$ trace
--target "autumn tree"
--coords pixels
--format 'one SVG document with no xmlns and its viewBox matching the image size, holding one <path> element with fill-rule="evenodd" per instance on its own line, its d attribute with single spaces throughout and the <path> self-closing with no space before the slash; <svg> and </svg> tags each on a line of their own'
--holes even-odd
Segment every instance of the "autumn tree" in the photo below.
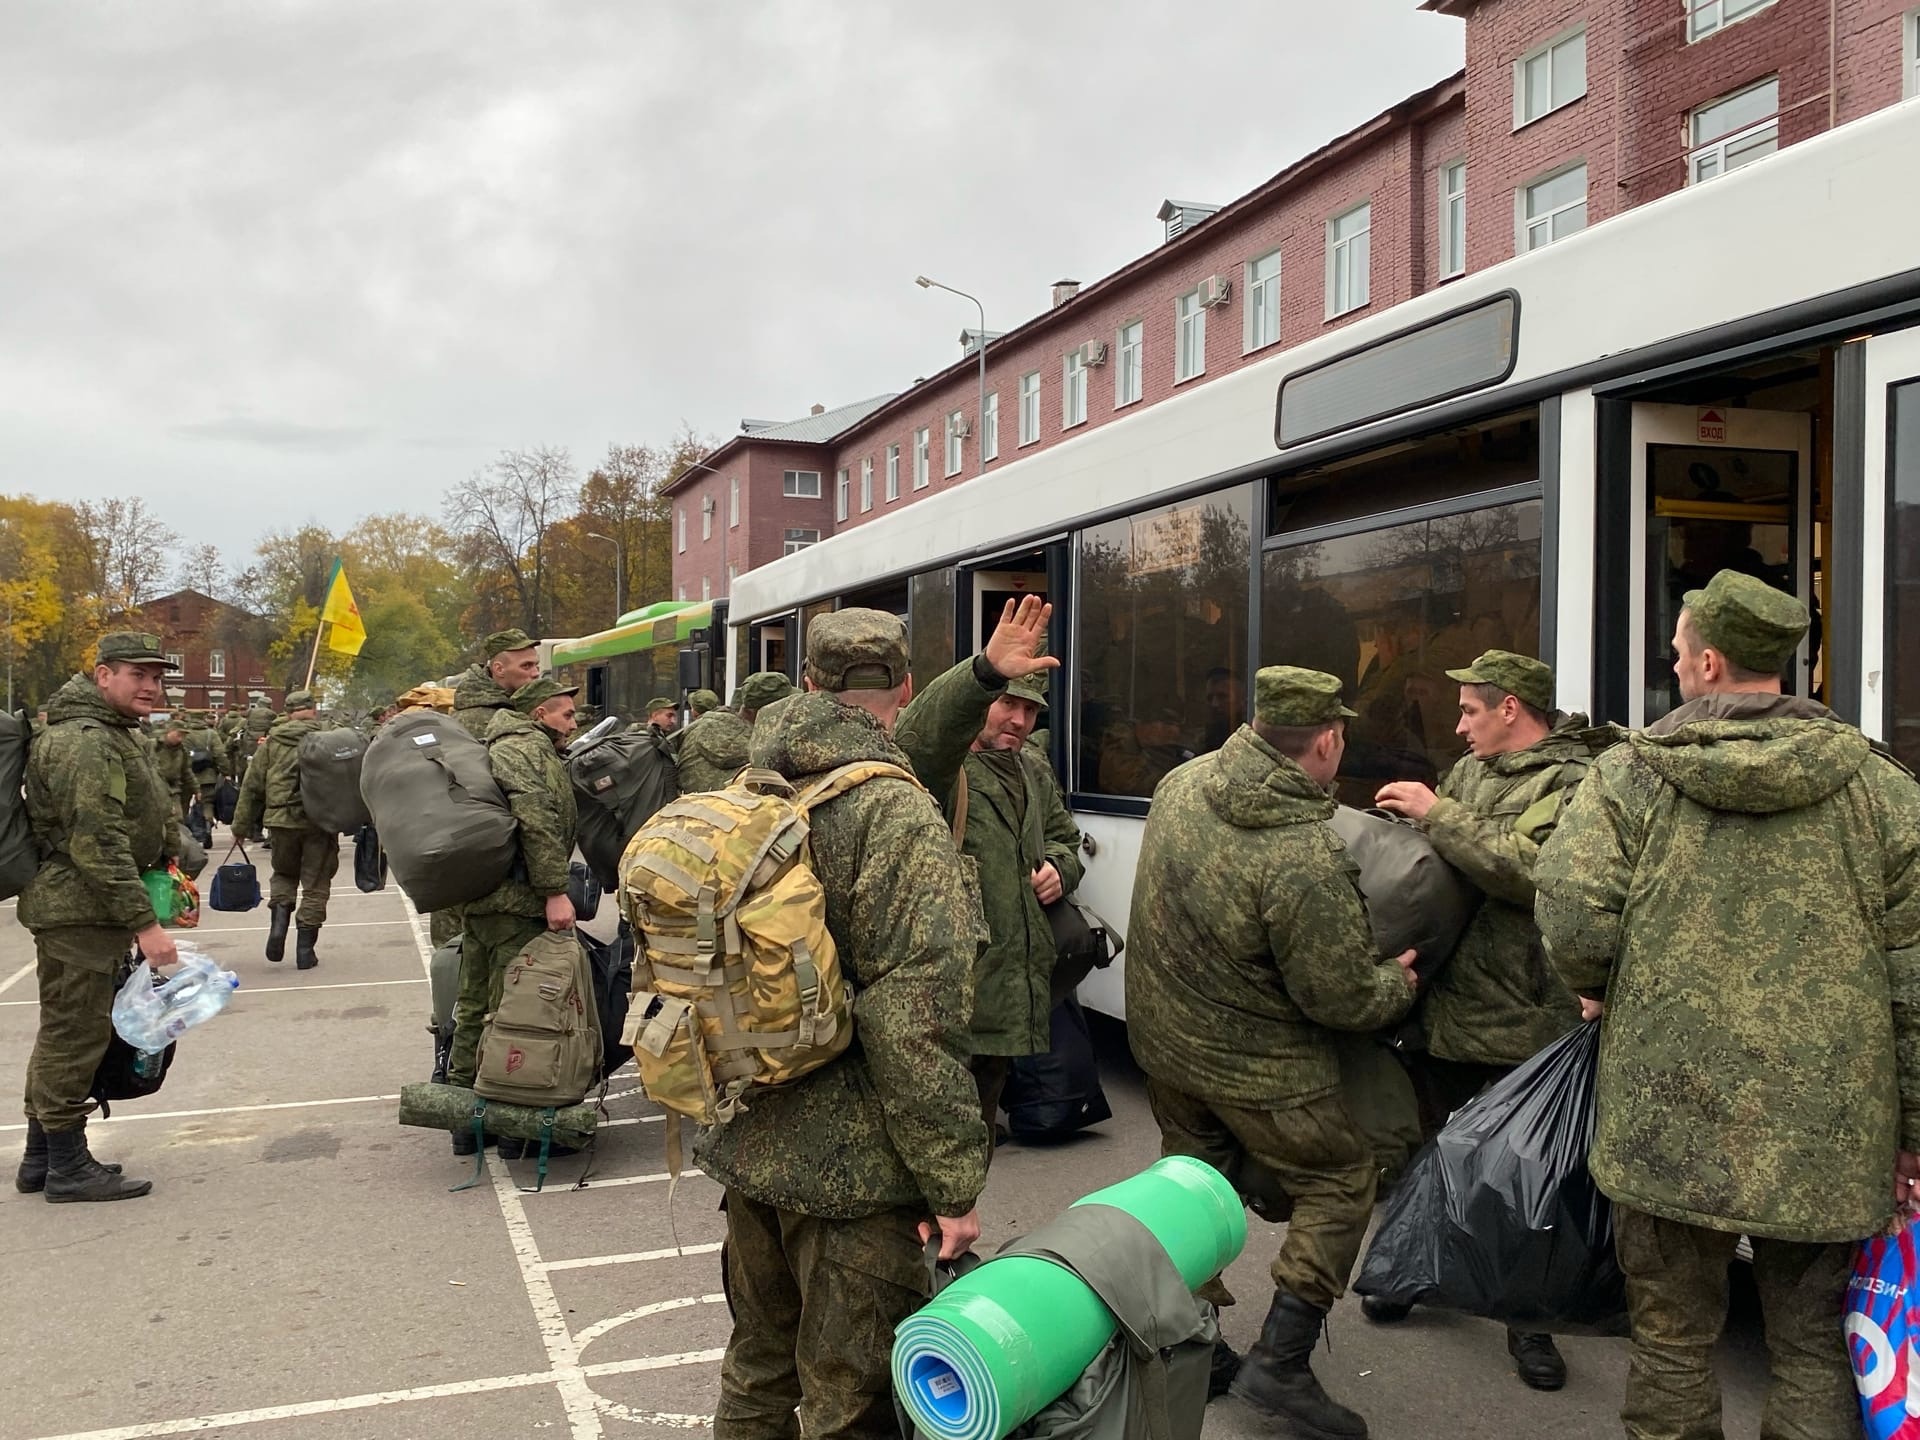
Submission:
<svg viewBox="0 0 1920 1440">
<path fill-rule="evenodd" d="M 88 545 L 90 558 L 90 592 L 116 610 L 136 606 L 152 598 L 175 565 L 180 536 L 156 517 L 142 496 L 83 502 L 73 507 Z"/>
<path fill-rule="evenodd" d="M 475 572 L 480 591 L 476 602 L 492 612 L 479 617 L 488 625 L 503 618 L 494 608 L 505 597 L 512 607 L 507 619 L 535 634 L 541 630 L 543 615 L 550 619 L 549 534 L 551 525 L 574 512 L 581 487 L 568 449 L 546 445 L 530 450 L 504 451 L 490 467 L 476 472 L 447 493 L 444 512 L 462 562 Z"/>
</svg>

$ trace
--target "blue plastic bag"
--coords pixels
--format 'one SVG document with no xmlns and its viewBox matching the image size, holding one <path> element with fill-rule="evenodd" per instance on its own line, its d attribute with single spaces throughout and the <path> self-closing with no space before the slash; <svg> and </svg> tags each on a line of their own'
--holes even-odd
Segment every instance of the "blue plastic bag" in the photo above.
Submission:
<svg viewBox="0 0 1920 1440">
<path fill-rule="evenodd" d="M 1864 1431 L 1869 1440 L 1920 1440 L 1920 1386 L 1916 1386 L 1916 1307 L 1920 1302 L 1920 1258 L 1913 1215 L 1907 1215 L 1894 1234 L 1872 1237 L 1862 1243 L 1848 1291 L 1844 1323 L 1846 1341 L 1861 1402 Z"/>
</svg>

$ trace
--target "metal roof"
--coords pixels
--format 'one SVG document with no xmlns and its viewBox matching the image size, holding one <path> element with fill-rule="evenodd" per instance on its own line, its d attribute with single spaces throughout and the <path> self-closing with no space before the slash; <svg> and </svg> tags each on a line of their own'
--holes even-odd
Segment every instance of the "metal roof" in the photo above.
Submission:
<svg viewBox="0 0 1920 1440">
<path fill-rule="evenodd" d="M 897 391 L 884 394 L 844 405 L 789 422 L 772 424 L 754 421 L 747 433 L 748 438 L 760 441 L 780 441 L 792 443 L 823 443 L 831 440 L 846 429 L 856 424 L 896 397 Z"/>
</svg>

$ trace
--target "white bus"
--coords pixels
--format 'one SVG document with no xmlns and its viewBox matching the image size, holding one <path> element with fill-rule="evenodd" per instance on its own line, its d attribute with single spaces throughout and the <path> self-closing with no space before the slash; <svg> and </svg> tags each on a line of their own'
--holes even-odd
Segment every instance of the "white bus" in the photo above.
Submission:
<svg viewBox="0 0 1920 1440">
<path fill-rule="evenodd" d="M 1920 327 L 1920 202 L 1901 177 L 1920 148 L 1920 105 L 1882 112 L 1326 335 L 737 578 L 730 598 L 734 679 L 774 655 L 799 656 L 809 615 L 862 603 L 903 613 L 922 682 L 981 644 L 986 618 L 1010 592 L 1042 591 L 1055 603 L 1050 751 L 1090 851 L 1082 896 L 1116 922 L 1127 914 L 1138 843 L 1154 785 L 1175 763 L 1216 746 L 1249 715 L 1251 673 L 1263 664 L 1302 663 L 1340 675 L 1355 709 L 1341 798 L 1363 802 L 1388 777 L 1436 778 L 1457 758 L 1455 686 L 1440 674 L 1494 645 L 1541 656 L 1557 667 L 1561 708 L 1639 726 L 1677 704 L 1666 647 L 1681 594 L 1724 566 L 1745 569 L 1801 596 L 1818 619 L 1787 680 L 1916 761 L 1920 743 Z M 1124 1016 L 1124 961 L 1082 987 L 1089 1005 Z"/>
</svg>

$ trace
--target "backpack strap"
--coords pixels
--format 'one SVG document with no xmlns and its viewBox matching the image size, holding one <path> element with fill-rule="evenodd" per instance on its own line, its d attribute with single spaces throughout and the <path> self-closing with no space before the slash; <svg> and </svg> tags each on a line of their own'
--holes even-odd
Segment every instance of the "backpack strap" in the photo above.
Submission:
<svg viewBox="0 0 1920 1440">
<path fill-rule="evenodd" d="M 900 779 L 925 792 L 925 787 L 911 771 L 899 765 L 884 761 L 859 761 L 838 767 L 798 794 L 794 802 L 802 811 L 810 811 L 813 807 L 839 797 L 870 780 L 880 778 Z"/>
<path fill-rule="evenodd" d="M 963 761 L 957 773 L 953 818 L 951 826 L 954 846 L 957 852 L 963 848 L 967 825 L 970 789 Z"/>
</svg>

